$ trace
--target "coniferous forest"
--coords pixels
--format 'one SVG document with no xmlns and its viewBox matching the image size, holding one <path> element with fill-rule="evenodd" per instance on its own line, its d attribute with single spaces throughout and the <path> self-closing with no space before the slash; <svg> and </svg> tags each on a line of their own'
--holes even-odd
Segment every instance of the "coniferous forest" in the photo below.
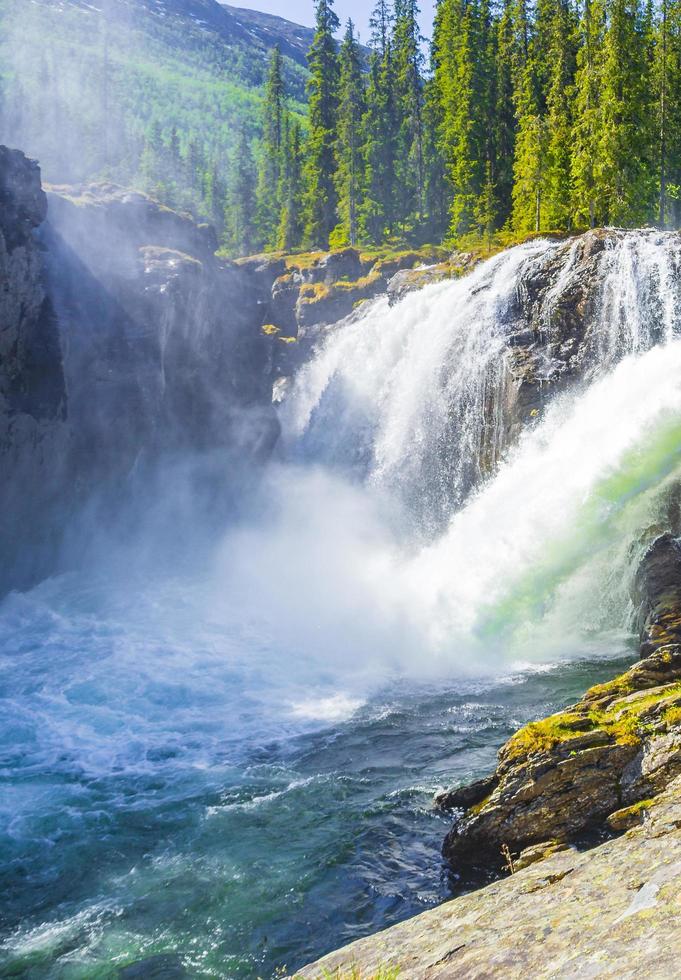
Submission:
<svg viewBox="0 0 681 980">
<path fill-rule="evenodd" d="M 514 234 L 605 225 L 681 225 L 681 4 L 664 0 L 660 7 L 641 0 L 501 0 L 439 0 L 429 62 L 419 33 L 417 0 L 376 0 L 368 57 L 349 21 L 339 47 L 333 41 L 339 26 L 332 0 L 316 0 L 316 35 L 310 56 L 308 132 L 288 111 L 279 52 L 272 54 L 264 104 L 263 141 L 257 180 L 248 180 L 249 161 L 245 158 L 230 220 L 235 250 L 314 248 L 393 241 L 456 241 L 469 234 L 484 238 L 503 228 Z"/>
<path fill-rule="evenodd" d="M 144 190 L 170 207 L 184 209 L 216 226 L 223 247 L 230 256 L 269 250 L 310 250 L 354 244 L 369 247 L 514 240 L 537 231 L 566 231 L 606 225 L 681 227 L 681 0 L 439 0 L 430 42 L 421 37 L 417 0 L 375 0 L 368 38 L 359 38 L 352 22 L 341 26 L 332 0 L 313 0 L 316 22 L 296 60 L 286 47 L 249 47 L 248 32 L 223 37 L 189 17 L 181 0 L 163 18 L 148 3 L 90 5 L 0 0 L 0 137 L 39 158 L 47 180 L 58 184 L 104 179 Z"/>
</svg>

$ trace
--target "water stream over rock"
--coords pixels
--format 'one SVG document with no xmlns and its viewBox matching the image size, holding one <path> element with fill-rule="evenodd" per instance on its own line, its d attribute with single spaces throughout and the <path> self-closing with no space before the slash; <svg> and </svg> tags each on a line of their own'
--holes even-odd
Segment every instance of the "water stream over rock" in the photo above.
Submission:
<svg viewBox="0 0 681 980">
<path fill-rule="evenodd" d="M 81 567 L 4 600 L 0 610 L 2 796 L 0 800 L 0 872 L 6 885 L 0 969 L 37 977 L 196 976 L 266 976 L 282 965 L 291 967 L 445 898 L 452 884 L 438 854 L 447 821 L 429 807 L 434 790 L 490 770 L 497 747 L 521 723 L 574 700 L 592 682 L 616 674 L 633 655 L 630 581 L 643 549 L 661 529 L 677 533 L 681 435 L 680 242 L 677 235 L 612 230 L 561 242 L 535 241 L 494 257 L 463 279 L 433 285 L 391 306 L 382 298 L 341 323 L 319 329 L 315 347 L 289 383 L 279 410 L 283 433 L 274 459 L 233 520 L 194 553 L 189 546 L 159 561 L 152 515 L 173 488 L 171 478 L 138 506 L 133 542 L 104 527 Z M 193 527 L 177 508 L 178 537 L 192 540 Z"/>
</svg>

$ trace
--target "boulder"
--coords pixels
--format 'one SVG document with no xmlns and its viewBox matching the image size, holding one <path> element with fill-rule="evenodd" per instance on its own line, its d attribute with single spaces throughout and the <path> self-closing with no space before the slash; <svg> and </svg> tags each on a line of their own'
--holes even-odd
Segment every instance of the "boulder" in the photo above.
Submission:
<svg viewBox="0 0 681 980">
<path fill-rule="evenodd" d="M 549 839 L 563 843 L 577 841 L 586 834 L 624 826 L 623 811 L 658 793 L 681 772 L 681 644 L 661 647 L 613 681 L 590 689 L 579 702 L 548 718 L 525 726 L 501 748 L 496 772 L 486 780 L 449 794 L 450 802 L 465 809 L 445 839 L 443 852 L 455 870 L 470 867 L 502 868 L 505 862 L 501 849 L 508 848 L 512 855 L 541 845 Z M 484 789 L 490 790 L 483 800 L 479 798 Z"/>
</svg>

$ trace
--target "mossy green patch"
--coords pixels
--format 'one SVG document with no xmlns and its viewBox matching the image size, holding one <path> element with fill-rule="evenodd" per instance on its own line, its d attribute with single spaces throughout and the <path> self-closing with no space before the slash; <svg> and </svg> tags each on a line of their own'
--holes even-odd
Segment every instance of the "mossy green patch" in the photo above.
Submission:
<svg viewBox="0 0 681 980">
<path fill-rule="evenodd" d="M 591 689 L 582 703 L 571 710 L 553 715 L 546 719 L 527 725 L 516 733 L 503 748 L 503 755 L 506 760 L 514 761 L 543 752 L 549 752 L 562 743 L 566 743 L 569 750 L 569 742 L 589 733 L 600 730 L 606 733 L 615 744 L 639 744 L 642 738 L 650 729 L 650 717 L 656 705 L 661 704 L 670 698 L 681 697 L 681 682 L 660 686 L 649 693 L 641 692 L 641 696 L 630 701 L 622 699 L 612 701 L 605 708 L 594 707 L 589 710 L 589 706 L 593 699 L 595 688 Z M 624 675 L 614 681 L 597 687 L 602 691 L 629 694 L 631 681 Z M 672 706 L 663 713 L 662 720 L 667 725 L 681 723 L 681 707 Z"/>
</svg>

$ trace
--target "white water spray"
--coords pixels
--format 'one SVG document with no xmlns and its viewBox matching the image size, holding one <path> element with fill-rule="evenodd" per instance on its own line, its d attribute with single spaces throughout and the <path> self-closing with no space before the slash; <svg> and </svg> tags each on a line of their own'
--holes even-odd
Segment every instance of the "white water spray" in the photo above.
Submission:
<svg viewBox="0 0 681 980">
<path fill-rule="evenodd" d="M 665 523 L 681 448 L 681 341 L 675 339 L 681 307 L 677 282 L 680 250 L 676 236 L 645 232 L 614 235 L 598 256 L 588 320 L 588 353 L 581 375 L 505 453 L 492 476 L 482 482 L 481 456 L 501 457 L 514 384 L 509 371 L 510 339 L 518 331 L 517 294 L 541 271 L 556 265 L 540 311 L 544 327 L 584 270 L 576 261 L 576 247 L 536 241 L 490 260 L 462 281 L 437 285 L 407 298 L 393 310 L 382 300 L 360 318 L 332 329 L 313 360 L 300 371 L 282 415 L 290 451 L 322 461 L 343 473 L 342 494 L 355 493 L 354 511 L 364 518 L 349 521 L 335 509 L 333 484 L 317 499 L 308 493 L 301 513 L 295 476 L 287 475 L 282 525 L 295 546 L 295 594 L 315 596 L 314 608 L 338 647 L 356 647 L 361 658 L 382 645 L 408 669 L 414 669 L 413 650 L 421 650 L 417 667 L 475 669 L 504 657 L 535 658 L 594 649 L 602 632 L 625 629 L 629 613 L 628 580 L 649 526 Z M 258 573 L 258 590 L 271 594 L 281 622 L 292 607 L 298 624 L 305 616 L 287 588 Z M 425 503 L 452 515 L 436 535 L 414 534 L 411 518 Z M 258 544 L 248 537 L 240 553 L 272 552 L 272 537 Z M 343 540 L 346 562 L 334 559 L 338 539 Z M 396 500 L 402 507 L 402 525 L 395 531 Z M 364 623 L 371 624 L 364 643 L 358 641 Z M 338 598 L 356 596 L 347 609 Z M 457 509 L 476 482 L 479 488 Z M 334 583 L 327 596 L 323 583 Z"/>
</svg>

